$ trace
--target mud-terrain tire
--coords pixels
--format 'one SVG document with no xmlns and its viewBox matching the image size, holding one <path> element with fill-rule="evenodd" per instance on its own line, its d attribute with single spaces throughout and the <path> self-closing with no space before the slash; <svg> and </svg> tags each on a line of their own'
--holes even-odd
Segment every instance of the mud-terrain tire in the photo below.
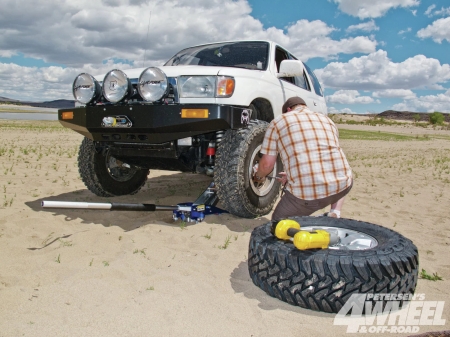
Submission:
<svg viewBox="0 0 450 337">
<path fill-rule="evenodd" d="M 247 128 L 236 130 L 227 130 L 222 140 L 217 149 L 215 167 L 214 180 L 218 196 L 224 208 L 231 213 L 239 217 L 250 218 L 267 214 L 271 211 L 278 197 L 280 190 L 281 183 L 274 179 L 267 179 L 265 183 L 261 186 L 257 187 L 251 179 L 252 171 L 255 161 L 259 161 L 259 149 L 262 144 L 268 124 L 267 122 L 256 120 L 251 120 Z M 276 166 L 270 175 L 274 176 L 282 171 L 282 164 L 280 158 L 277 159 Z"/>
<path fill-rule="evenodd" d="M 78 157 L 78 165 L 79 173 L 86 187 L 92 192 L 98 196 L 104 197 L 108 197 L 124 195 L 131 195 L 137 193 L 146 182 L 149 171 L 148 169 L 140 169 L 132 166 L 128 167 L 122 166 L 120 161 L 118 161 L 113 157 L 101 153 L 96 151 L 93 141 L 85 137 L 80 146 Z"/>
<path fill-rule="evenodd" d="M 336 219 L 325 217 L 293 217 L 302 227 L 311 226 L 320 226 L 335 227 L 355 231 L 369 235 L 379 241 L 377 246 L 363 250 L 315 249 L 301 251 L 294 247 L 292 242 L 277 239 L 271 232 L 271 222 L 255 228 L 252 232 L 249 245 L 248 264 L 249 272 L 253 283 L 270 295 L 293 305 L 318 311 L 337 313 L 342 307 L 352 294 L 413 294 L 417 283 L 418 275 L 418 252 L 416 246 L 411 241 L 395 231 L 374 224 L 348 219 Z M 400 306 L 404 304 L 401 300 Z"/>
</svg>

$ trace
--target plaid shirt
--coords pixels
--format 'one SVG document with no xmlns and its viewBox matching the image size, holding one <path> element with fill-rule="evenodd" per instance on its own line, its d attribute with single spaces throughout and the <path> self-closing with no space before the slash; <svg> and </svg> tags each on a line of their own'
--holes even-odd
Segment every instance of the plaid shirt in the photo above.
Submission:
<svg viewBox="0 0 450 337">
<path fill-rule="evenodd" d="M 274 119 L 270 124 L 266 132 L 260 153 L 276 156 L 279 152 L 287 177 L 287 190 L 298 198 L 305 200 L 313 200 L 320 199 L 337 194 L 350 186 L 352 179 L 352 172 L 345 155 L 339 145 L 337 128 L 331 119 L 324 115 L 312 111 L 305 106 L 301 106 Z"/>
</svg>

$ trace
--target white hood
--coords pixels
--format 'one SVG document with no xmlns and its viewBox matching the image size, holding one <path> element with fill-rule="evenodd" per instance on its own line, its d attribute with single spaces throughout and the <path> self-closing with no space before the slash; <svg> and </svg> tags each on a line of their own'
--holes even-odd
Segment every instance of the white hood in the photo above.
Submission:
<svg viewBox="0 0 450 337">
<path fill-rule="evenodd" d="M 224 67 L 212 67 L 202 66 L 190 65 L 188 66 L 161 66 L 157 67 L 165 73 L 167 77 L 176 77 L 184 75 L 207 75 L 214 76 L 218 74 Z M 130 79 L 138 79 L 143 70 L 147 68 L 135 68 L 133 69 L 122 70 L 128 77 Z M 93 76 L 99 81 L 103 81 L 105 74 Z"/>
</svg>

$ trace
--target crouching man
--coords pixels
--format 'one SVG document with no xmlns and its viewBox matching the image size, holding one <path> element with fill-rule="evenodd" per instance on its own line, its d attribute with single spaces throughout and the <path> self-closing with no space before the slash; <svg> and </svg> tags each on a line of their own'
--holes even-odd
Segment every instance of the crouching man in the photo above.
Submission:
<svg viewBox="0 0 450 337">
<path fill-rule="evenodd" d="M 278 220 L 293 216 L 306 216 L 331 204 L 331 210 L 326 215 L 339 218 L 345 195 L 352 189 L 352 172 L 345 155 L 339 144 L 338 130 L 333 121 L 325 115 L 311 111 L 301 97 L 292 97 L 283 104 L 282 114 L 271 122 L 266 132 L 262 147 L 260 151 L 263 155 L 259 162 L 258 169 L 253 176 L 253 180 L 257 183 L 263 182 L 268 174 L 272 171 L 279 153 L 285 172 L 280 173 L 280 179 L 286 190 L 273 213 L 272 220 Z"/>
</svg>

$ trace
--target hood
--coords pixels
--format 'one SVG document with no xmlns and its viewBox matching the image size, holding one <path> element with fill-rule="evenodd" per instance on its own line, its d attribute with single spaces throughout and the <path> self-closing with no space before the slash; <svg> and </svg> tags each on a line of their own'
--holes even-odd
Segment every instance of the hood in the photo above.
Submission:
<svg viewBox="0 0 450 337">
<path fill-rule="evenodd" d="M 227 67 L 213 67 L 203 66 L 190 65 L 186 66 L 161 66 L 157 67 L 165 73 L 167 77 L 176 77 L 186 75 L 205 75 L 214 76 L 218 74 L 222 69 Z M 135 68 L 131 69 L 127 69 L 122 71 L 127 75 L 129 79 L 138 79 L 143 70 L 147 68 Z M 93 76 L 99 81 L 103 81 L 105 74 Z"/>
</svg>

